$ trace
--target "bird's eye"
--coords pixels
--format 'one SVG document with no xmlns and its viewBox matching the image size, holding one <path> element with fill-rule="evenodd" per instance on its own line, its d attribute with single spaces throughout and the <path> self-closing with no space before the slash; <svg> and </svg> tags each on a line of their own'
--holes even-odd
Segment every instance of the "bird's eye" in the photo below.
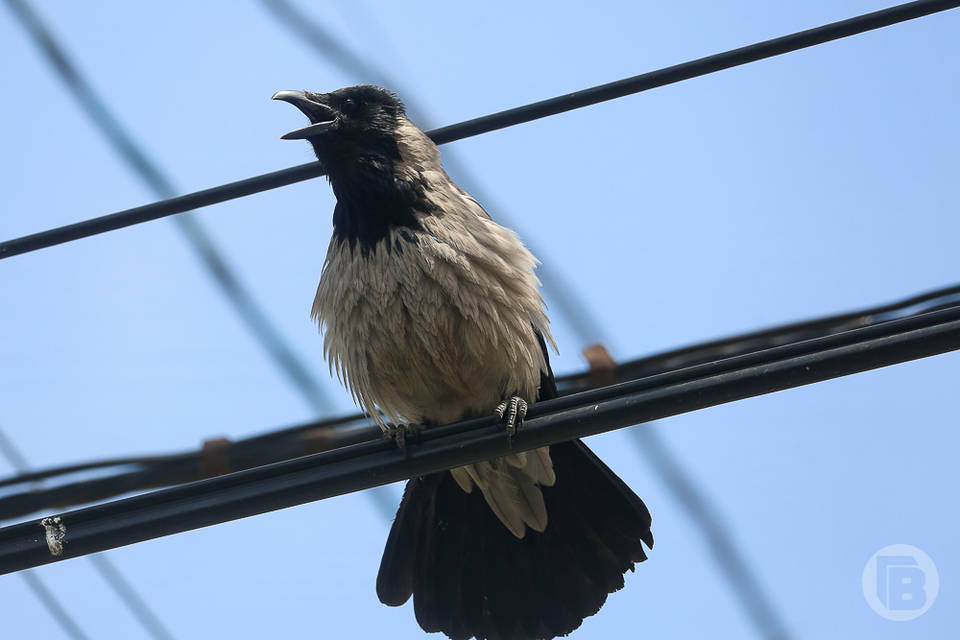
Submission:
<svg viewBox="0 0 960 640">
<path fill-rule="evenodd" d="M 356 113 L 358 109 L 358 105 L 356 101 L 352 98 L 346 98 L 341 105 L 341 109 L 344 113 L 348 115 L 352 115 Z"/>
</svg>

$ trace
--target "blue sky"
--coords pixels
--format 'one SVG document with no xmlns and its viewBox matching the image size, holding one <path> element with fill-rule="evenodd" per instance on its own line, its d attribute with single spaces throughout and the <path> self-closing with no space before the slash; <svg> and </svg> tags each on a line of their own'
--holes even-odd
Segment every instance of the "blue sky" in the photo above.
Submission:
<svg viewBox="0 0 960 640">
<path fill-rule="evenodd" d="M 774 324 L 879 303 L 957 281 L 957 188 L 960 12 L 953 11 L 446 146 L 482 185 L 491 214 L 515 227 L 602 323 L 613 355 L 622 359 Z M 663 420 L 654 427 L 712 499 L 795 637 L 948 638 L 960 625 L 956 500 L 958 427 L 954 401 L 960 356 L 955 353 Z M 239 437 L 315 417 L 248 334 L 170 221 L 158 221 L 0 262 L 0 425 L 35 465 L 196 447 L 209 436 Z M 876 0 L 783 2 L 407 3 L 299 1 L 300 6 L 401 81 L 437 124 L 446 124 L 881 8 Z M 256 2 L 79 3 L 47 0 L 37 8 L 122 121 L 186 192 L 309 161 L 309 145 L 278 140 L 303 117 L 269 98 L 278 88 L 327 90 L 369 79 L 346 76 L 291 35 Z M 319 637 L 422 637 L 410 607 L 388 609 L 377 602 L 373 583 L 389 524 L 367 495 L 355 494 L 123 548 L 109 554 L 178 638 L 304 634 Z M 5 239 L 152 201 L 154 197 L 104 143 L 6 10 L 0 12 L 0 173 L 4 192 L 0 238 Z M 647 561 L 573 637 L 756 637 L 695 528 L 623 432 L 590 439 L 589 444 L 645 499 L 653 514 L 657 546 Z M 315 180 L 205 209 L 196 215 L 284 336 L 316 372 L 336 414 L 353 410 L 348 395 L 328 376 L 309 310 L 330 232 L 333 196 L 323 181 Z M 940 597 L 924 617 L 892 623 L 874 614 L 861 595 L 860 573 L 873 552 L 894 543 L 913 544 L 930 555 L 940 571 Z M 84 558 L 37 570 L 91 637 L 147 637 Z M 18 576 L 1 576 L 0 617 L 4 637 L 65 637 Z M 558 373 L 582 369 L 581 343 L 563 317 L 554 312 Z"/>
</svg>

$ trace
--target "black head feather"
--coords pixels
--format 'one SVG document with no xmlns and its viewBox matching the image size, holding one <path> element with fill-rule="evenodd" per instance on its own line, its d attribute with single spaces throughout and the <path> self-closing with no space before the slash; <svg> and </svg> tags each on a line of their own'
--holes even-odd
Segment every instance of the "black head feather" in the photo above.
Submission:
<svg viewBox="0 0 960 640">
<path fill-rule="evenodd" d="M 324 166 L 338 201 L 334 214 L 334 234 L 368 250 L 387 235 L 391 229 L 401 227 L 419 229 L 418 216 L 431 213 L 425 193 L 427 184 L 421 173 L 421 168 L 408 166 L 406 172 L 397 172 L 398 165 L 404 161 L 398 144 L 399 128 L 407 123 L 404 106 L 398 97 L 388 90 L 370 85 L 357 85 L 326 93 L 283 91 L 274 97 L 292 103 L 310 118 L 312 125 L 287 136 L 307 139 L 313 147 L 317 157 Z"/>
</svg>

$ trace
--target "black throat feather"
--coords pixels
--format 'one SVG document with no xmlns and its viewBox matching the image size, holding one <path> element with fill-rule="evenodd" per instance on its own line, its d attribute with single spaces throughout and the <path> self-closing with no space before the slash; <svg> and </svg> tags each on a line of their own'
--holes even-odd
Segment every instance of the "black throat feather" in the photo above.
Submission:
<svg viewBox="0 0 960 640">
<path fill-rule="evenodd" d="M 395 229 L 422 230 L 420 218 L 438 213 L 425 195 L 429 184 L 420 172 L 396 172 L 397 166 L 403 161 L 395 143 L 373 151 L 368 148 L 361 153 L 338 154 L 335 158 L 325 154 L 322 160 L 326 166 L 329 179 L 337 200 L 333 218 L 333 238 L 350 244 L 351 248 L 368 254 Z M 400 248 L 387 243 L 386 250 L 391 251 Z"/>
</svg>

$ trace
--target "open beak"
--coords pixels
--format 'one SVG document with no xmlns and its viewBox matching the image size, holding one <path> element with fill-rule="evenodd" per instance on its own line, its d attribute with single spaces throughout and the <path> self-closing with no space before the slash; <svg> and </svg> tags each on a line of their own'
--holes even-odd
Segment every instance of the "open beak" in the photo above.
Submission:
<svg viewBox="0 0 960 640">
<path fill-rule="evenodd" d="M 304 139 L 321 134 L 327 130 L 336 122 L 338 114 L 334 109 L 301 91 L 283 90 L 274 94 L 271 99 L 284 101 L 294 105 L 310 119 L 311 124 L 284 134 L 280 139 L 289 140 Z"/>
</svg>

